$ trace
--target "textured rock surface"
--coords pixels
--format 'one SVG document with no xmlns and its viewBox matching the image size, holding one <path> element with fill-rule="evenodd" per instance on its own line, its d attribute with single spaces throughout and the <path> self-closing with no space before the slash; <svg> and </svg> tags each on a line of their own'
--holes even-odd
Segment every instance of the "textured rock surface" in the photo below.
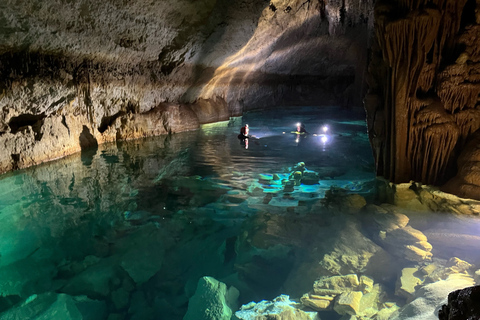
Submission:
<svg viewBox="0 0 480 320">
<path fill-rule="evenodd" d="M 106 141 L 135 138 L 195 129 L 199 124 L 227 119 L 246 110 L 280 105 L 303 104 L 359 106 L 363 94 L 369 30 L 373 28 L 373 1 L 328 1 L 276 0 L 271 2 L 247 0 L 163 1 L 150 2 L 138 0 L 129 3 L 110 0 L 99 3 L 92 1 L 17 1 L 5 0 L 0 5 L 0 145 L 3 151 L 0 157 L 0 172 L 21 168 L 66 155 Z"/>
<path fill-rule="evenodd" d="M 470 138 L 480 127 L 480 112 L 477 107 L 479 90 L 478 82 L 479 36 L 477 1 L 470 0 L 410 1 L 377 1 L 375 9 L 375 29 L 376 39 L 372 47 L 372 58 L 369 68 L 369 92 L 365 100 L 369 133 L 376 160 L 378 174 L 395 182 L 420 181 L 424 183 L 441 185 L 456 174 L 455 160 Z M 459 171 L 455 181 L 449 185 L 449 191 L 467 197 L 480 199 L 479 180 L 470 179 L 478 173 L 474 165 L 459 163 Z"/>
<path fill-rule="evenodd" d="M 480 299 L 480 286 L 474 286 L 459 290 L 453 292 L 448 295 L 448 304 L 442 306 L 440 310 L 438 315 L 440 320 L 449 320 L 472 319 L 476 319 L 480 318 L 480 305 L 477 303 Z"/>
<path fill-rule="evenodd" d="M 239 294 L 238 290 L 234 287 L 227 288 L 225 284 L 211 277 L 202 277 L 199 281 L 195 294 L 189 301 L 188 311 L 183 319 L 186 320 L 227 320 L 231 319 L 233 313 L 231 309 L 236 310 L 237 306 L 237 301 Z"/>
</svg>

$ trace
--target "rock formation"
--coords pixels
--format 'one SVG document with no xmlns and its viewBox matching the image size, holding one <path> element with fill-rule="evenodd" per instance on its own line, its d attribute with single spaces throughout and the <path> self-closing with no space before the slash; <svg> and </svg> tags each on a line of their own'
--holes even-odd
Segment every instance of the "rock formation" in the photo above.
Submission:
<svg viewBox="0 0 480 320">
<path fill-rule="evenodd" d="M 480 298 L 480 286 L 474 286 L 459 290 L 453 292 L 448 295 L 448 304 L 442 306 L 442 307 L 439 311 L 439 320 L 474 319 L 479 317 L 480 311 L 480 307 L 478 303 L 478 299 Z"/>
<path fill-rule="evenodd" d="M 100 3 L 90 1 L 19 1 L 5 0 L 0 5 L 0 134 L 0 172 L 22 168 L 79 151 L 106 141 L 129 139 L 195 129 L 199 124 L 228 119 L 246 110 L 296 104 L 335 104 L 347 106 L 359 105 L 362 97 L 367 57 L 368 33 L 373 24 L 373 1 L 331 1 L 275 0 L 271 2 L 247 0 L 169 1 L 151 2 L 139 0 L 127 3 L 111 0 Z"/>
<path fill-rule="evenodd" d="M 441 185 L 456 175 L 455 161 L 471 137 L 480 127 L 480 112 L 478 108 L 478 62 L 480 58 L 478 51 L 478 37 L 480 17 L 477 2 L 470 0 L 449 0 L 423 1 L 378 1 L 375 8 L 375 40 L 372 46 L 372 56 L 369 68 L 369 91 L 365 100 L 369 133 L 376 161 L 378 174 L 396 183 L 413 180 L 429 184 Z M 475 166 L 459 162 L 458 175 L 453 183 L 448 184 L 448 191 L 480 200 L 479 180 L 473 181 Z"/>
</svg>

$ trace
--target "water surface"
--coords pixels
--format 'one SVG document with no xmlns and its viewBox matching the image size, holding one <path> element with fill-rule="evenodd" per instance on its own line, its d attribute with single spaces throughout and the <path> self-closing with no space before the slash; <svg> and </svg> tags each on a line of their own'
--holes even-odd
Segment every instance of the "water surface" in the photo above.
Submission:
<svg viewBox="0 0 480 320">
<path fill-rule="evenodd" d="M 196 131 L 106 145 L 35 167 L 0 176 L 0 220 L 2 225 L 0 243 L 0 306 L 4 319 L 25 314 L 21 304 L 33 300 L 48 311 L 53 300 L 65 305 L 86 296 L 92 313 L 103 319 L 182 319 L 200 277 L 207 275 L 239 288 L 239 304 L 273 298 L 282 293 L 298 298 L 312 289 L 313 281 L 331 269 L 315 267 L 328 256 L 336 260 L 362 254 L 344 247 L 350 242 L 352 248 L 365 238 L 374 243 L 378 232 L 369 219 L 331 209 L 322 199 L 330 188 L 341 190 L 340 198 L 353 193 L 362 195 L 372 204 L 375 200 L 375 181 L 373 160 L 362 113 L 332 108 L 307 107 L 257 113 L 252 112 L 226 122 L 204 126 Z M 434 257 L 447 260 L 454 256 L 478 264 L 478 223 L 476 219 L 443 214 L 437 215 L 401 211 L 409 216 L 411 226 L 428 234 L 435 240 Z M 368 275 L 383 285 L 393 301 L 402 307 L 407 301 L 395 294 L 395 285 L 402 268 L 416 264 L 397 258 L 392 247 L 381 249 L 383 259 L 368 264 L 340 262 L 338 273 L 348 272 Z M 291 190 L 285 190 L 285 182 L 299 161 L 318 174 L 318 182 L 296 186 Z M 238 140 L 240 126 L 249 123 L 252 139 Z M 292 134 L 298 121 L 305 124 L 309 135 Z M 340 319 L 340 314 L 328 312 L 321 315 L 322 319 Z M 457 241 L 444 241 L 444 237 L 456 235 Z M 381 256 L 375 246 L 372 255 Z M 325 124 L 329 129 L 325 134 L 322 129 Z"/>
</svg>

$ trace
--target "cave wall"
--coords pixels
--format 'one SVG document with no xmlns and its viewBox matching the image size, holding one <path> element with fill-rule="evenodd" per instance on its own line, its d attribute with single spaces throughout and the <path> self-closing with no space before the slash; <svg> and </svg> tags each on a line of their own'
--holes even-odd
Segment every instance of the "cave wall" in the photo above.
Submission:
<svg viewBox="0 0 480 320">
<path fill-rule="evenodd" d="M 0 149 L 0 173 L 25 167 L 70 154 L 107 141 L 123 140 L 196 129 L 200 124 L 227 119 L 247 110 L 299 104 L 359 106 L 364 92 L 369 35 L 373 29 L 373 0 L 275 0 L 271 1 L 241 0 L 163 1 L 85 0 L 5 0 L 0 2 Z"/>
<path fill-rule="evenodd" d="M 480 91 L 479 74 L 480 48 L 480 1 L 470 0 L 398 0 L 394 1 L 378 1 L 375 6 L 375 39 L 372 44 L 372 54 L 369 65 L 368 90 L 365 101 L 369 134 L 375 157 L 378 175 L 397 183 L 413 180 L 428 184 L 443 185 L 444 190 L 465 197 L 480 199 L 479 144 L 474 142 L 480 127 L 479 95 Z"/>
</svg>

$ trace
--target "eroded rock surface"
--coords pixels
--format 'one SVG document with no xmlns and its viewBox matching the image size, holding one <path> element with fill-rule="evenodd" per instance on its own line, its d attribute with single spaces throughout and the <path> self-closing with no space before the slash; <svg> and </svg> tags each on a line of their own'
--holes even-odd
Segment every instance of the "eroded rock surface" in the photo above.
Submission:
<svg viewBox="0 0 480 320">
<path fill-rule="evenodd" d="M 4 151 L 0 157 L 0 172 L 21 168 L 70 154 L 107 141 L 131 139 L 195 129 L 199 124 L 223 120 L 251 109 L 266 108 L 278 105 L 311 104 L 359 106 L 362 96 L 367 54 L 368 36 L 373 24 L 373 1 L 328 1 L 275 0 L 270 3 L 250 0 L 228 1 L 168 1 L 150 2 L 139 0 L 127 3 L 111 0 L 100 3 L 89 1 L 7 1 L 0 4 L 0 112 L 0 146 Z"/>
<path fill-rule="evenodd" d="M 370 137 L 377 163 L 377 173 L 396 183 L 412 180 L 430 184 L 441 185 L 456 174 L 455 163 L 460 151 L 466 148 L 465 144 L 480 127 L 480 113 L 478 109 L 478 71 L 479 53 L 478 2 L 463 0 L 446 0 L 442 1 L 378 1 L 375 8 L 375 29 L 376 39 L 372 46 L 372 58 L 369 69 L 369 92 L 365 100 Z M 449 191 L 464 197 L 480 199 L 479 180 L 471 179 L 478 175 L 476 166 L 459 162 L 458 176 L 448 186 Z"/>
</svg>

